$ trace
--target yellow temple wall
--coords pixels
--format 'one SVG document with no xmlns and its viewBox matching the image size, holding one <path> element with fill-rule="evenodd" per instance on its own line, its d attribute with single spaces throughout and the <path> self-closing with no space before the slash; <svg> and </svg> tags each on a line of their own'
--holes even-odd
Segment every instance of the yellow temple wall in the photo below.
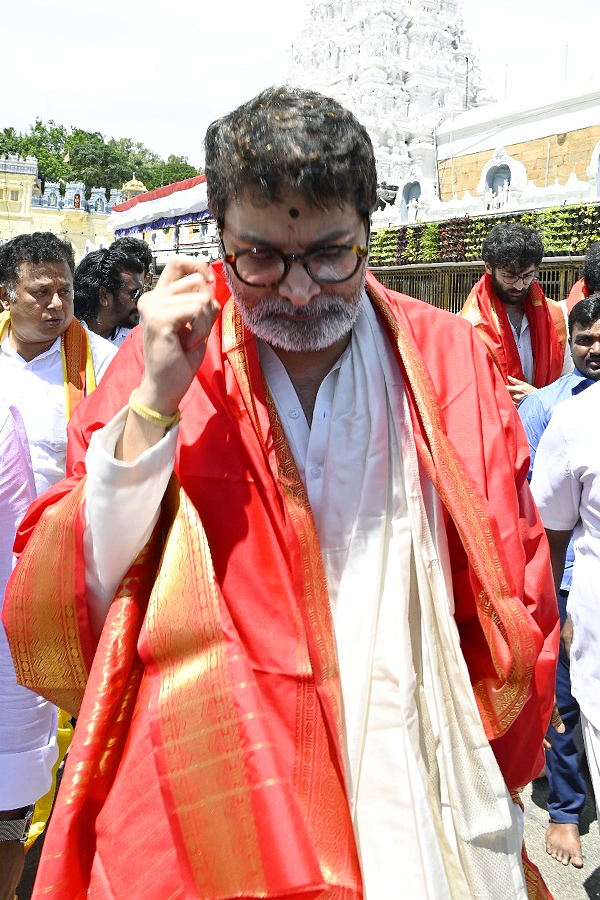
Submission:
<svg viewBox="0 0 600 900">
<path fill-rule="evenodd" d="M 87 239 L 96 244 L 101 237 L 113 241 L 114 235 L 107 230 L 108 215 L 89 213 L 83 210 L 32 207 L 31 200 L 36 180 L 34 175 L 0 172 L 0 240 L 7 241 L 21 233 L 32 233 L 36 231 L 49 231 L 66 240 L 70 241 L 73 246 L 77 263 L 84 254 Z"/>
<path fill-rule="evenodd" d="M 560 184 L 565 184 L 573 171 L 581 181 L 588 181 L 587 169 L 594 148 L 600 140 L 600 124 L 589 127 L 514 144 L 507 144 L 504 148 L 509 156 L 522 163 L 527 171 L 527 177 L 539 187 L 550 185 L 557 179 Z M 438 163 L 438 172 L 441 200 L 450 201 L 454 196 L 461 198 L 466 190 L 475 196 L 484 167 L 493 156 L 494 151 L 487 150 L 443 160 Z"/>
</svg>

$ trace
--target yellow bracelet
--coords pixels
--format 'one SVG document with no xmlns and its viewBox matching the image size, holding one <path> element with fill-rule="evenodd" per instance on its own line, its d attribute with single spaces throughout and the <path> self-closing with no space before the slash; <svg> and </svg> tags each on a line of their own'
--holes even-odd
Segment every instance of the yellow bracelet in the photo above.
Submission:
<svg viewBox="0 0 600 900">
<path fill-rule="evenodd" d="M 140 403 L 137 399 L 137 389 L 133 389 L 129 399 L 129 408 L 139 416 L 155 425 L 162 427 L 167 430 L 173 427 L 180 419 L 180 412 L 178 409 L 173 415 L 167 416 L 160 413 Z"/>
</svg>

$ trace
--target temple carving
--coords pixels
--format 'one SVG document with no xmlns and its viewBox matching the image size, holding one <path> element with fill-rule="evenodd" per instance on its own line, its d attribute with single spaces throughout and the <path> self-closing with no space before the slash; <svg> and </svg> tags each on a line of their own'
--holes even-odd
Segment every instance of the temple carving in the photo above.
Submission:
<svg viewBox="0 0 600 900">
<path fill-rule="evenodd" d="M 293 49 L 287 83 L 320 91 L 349 107 L 368 130 L 374 146 L 378 174 L 380 206 L 372 218 L 374 226 L 595 201 L 600 198 L 599 128 L 597 115 L 600 93 L 597 87 L 587 92 L 542 98 L 537 103 L 496 103 L 484 87 L 477 50 L 464 23 L 461 0 L 311 0 L 305 25 Z"/>
<path fill-rule="evenodd" d="M 385 192 L 397 190 L 405 219 L 436 190 L 435 131 L 447 117 L 462 110 L 491 102 L 483 87 L 476 50 L 465 31 L 460 5 L 456 0 L 371 0 L 367 3 L 356 0 L 316 0 L 309 6 L 309 18 L 292 53 L 292 65 L 288 74 L 289 83 L 312 88 L 335 98 L 352 110 L 369 132 L 375 148 L 379 182 Z"/>
</svg>

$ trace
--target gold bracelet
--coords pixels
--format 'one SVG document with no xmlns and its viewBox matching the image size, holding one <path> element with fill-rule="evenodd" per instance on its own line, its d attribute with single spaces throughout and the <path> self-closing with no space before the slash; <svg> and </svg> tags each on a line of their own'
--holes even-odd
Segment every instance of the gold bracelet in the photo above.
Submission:
<svg viewBox="0 0 600 900">
<path fill-rule="evenodd" d="M 180 419 L 180 413 L 179 408 L 173 415 L 167 416 L 160 413 L 140 403 L 137 399 L 137 389 L 134 389 L 131 393 L 129 400 L 129 408 L 139 416 L 155 425 L 162 427 L 167 430 L 173 427 Z"/>
</svg>

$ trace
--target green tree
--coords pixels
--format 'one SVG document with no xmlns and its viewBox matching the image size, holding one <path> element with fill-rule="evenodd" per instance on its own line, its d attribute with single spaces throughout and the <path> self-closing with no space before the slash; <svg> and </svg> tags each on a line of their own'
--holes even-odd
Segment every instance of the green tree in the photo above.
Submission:
<svg viewBox="0 0 600 900">
<path fill-rule="evenodd" d="M 110 187 L 107 177 L 108 148 L 102 135 L 98 132 L 90 132 L 77 128 L 73 128 L 67 139 L 67 143 L 69 158 L 69 180 L 84 181 L 89 191 L 92 187 Z"/>
<path fill-rule="evenodd" d="M 0 134 L 0 153 L 18 153 L 22 156 L 32 155 L 37 158 L 39 177 L 44 181 L 81 181 L 85 183 L 89 197 L 92 187 L 105 188 L 108 192 L 112 188 L 119 188 L 134 176 L 143 182 L 149 190 L 157 187 L 200 174 L 200 170 L 192 166 L 186 157 L 170 154 L 166 161 L 143 144 L 129 138 L 107 139 L 98 131 L 89 131 L 75 127 L 68 129 L 50 120 L 45 124 L 39 117 L 26 134 L 17 133 L 13 127 L 6 127 Z"/>
<path fill-rule="evenodd" d="M 17 133 L 13 127 L 6 127 L 0 133 L 0 155 L 11 153 L 21 153 L 21 135 Z"/>
<path fill-rule="evenodd" d="M 187 157 L 182 156 L 178 156 L 171 154 L 166 161 L 166 163 L 161 163 L 160 170 L 160 184 L 164 185 L 190 178 L 200 174 L 198 170 L 190 164 Z"/>
<path fill-rule="evenodd" d="M 67 129 L 51 120 L 45 125 L 41 119 L 37 118 L 29 133 L 21 135 L 21 145 L 19 151 L 23 156 L 32 155 L 37 158 L 39 176 L 42 180 L 59 181 L 60 179 L 67 180 L 70 176 L 69 164 L 65 160 L 67 149 L 66 142 L 68 134 Z"/>
</svg>

